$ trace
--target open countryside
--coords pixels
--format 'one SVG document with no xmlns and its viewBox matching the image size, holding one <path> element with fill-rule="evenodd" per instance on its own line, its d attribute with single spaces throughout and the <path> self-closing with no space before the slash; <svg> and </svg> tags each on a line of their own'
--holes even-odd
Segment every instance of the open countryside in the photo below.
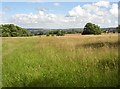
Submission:
<svg viewBox="0 0 120 89">
<path fill-rule="evenodd" d="M 2 34 L 0 34 L 2 40 L 1 45 L 2 43 L 2 83 L 3 87 L 84 87 L 82 88 L 89 87 L 116 87 L 120 86 L 119 75 L 119 57 L 118 50 L 120 46 L 119 38 L 120 32 L 120 25 L 116 24 L 117 19 L 116 13 L 112 13 L 117 10 L 117 5 L 115 2 L 103 1 L 105 0 L 97 2 L 91 3 L 84 3 L 78 2 L 70 3 L 66 2 L 58 3 L 53 2 L 43 3 L 16 2 L 4 2 L 2 7 L 4 7 L 6 12 L 6 17 L 3 16 L 3 21 L 0 25 L 0 30 Z M 38 13 L 34 12 L 33 8 L 37 8 Z M 26 4 L 25 12 L 22 11 L 24 6 Z M 12 12 L 12 8 L 16 8 L 13 14 Z M 103 18 L 103 14 L 106 16 L 102 20 L 99 18 Z M 33 13 L 28 14 L 32 9 Z M 51 10 L 47 10 L 48 6 Z M 100 11 L 100 13 L 96 13 L 96 11 Z M 65 15 L 66 11 L 69 14 Z M 11 12 L 7 12 L 8 9 Z M 55 12 L 52 14 L 50 13 Z M 108 13 L 108 15 L 105 14 Z"/>
<path fill-rule="evenodd" d="M 16 38 L 3 38 L 3 82 L 4 86 L 33 86 L 54 87 L 59 86 L 59 87 L 63 86 L 78 87 L 106 86 L 117 86 L 118 84 L 118 65 L 117 67 L 118 59 L 118 34 L 107 34 L 109 35 L 104 34 L 106 35 L 94 36 L 95 35 L 90 36 L 74 35 L 70 36 L 58 37 L 45 37 L 47 36 L 42 37 Z"/>
</svg>

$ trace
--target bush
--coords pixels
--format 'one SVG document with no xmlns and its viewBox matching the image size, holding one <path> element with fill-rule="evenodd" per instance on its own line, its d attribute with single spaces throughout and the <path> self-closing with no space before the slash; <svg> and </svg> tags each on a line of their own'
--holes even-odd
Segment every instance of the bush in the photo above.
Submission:
<svg viewBox="0 0 120 89">
<path fill-rule="evenodd" d="M 82 35 L 87 35 L 92 34 L 96 35 L 101 34 L 101 30 L 99 26 L 91 23 L 87 23 L 84 28 L 83 33 L 82 31 Z"/>
</svg>

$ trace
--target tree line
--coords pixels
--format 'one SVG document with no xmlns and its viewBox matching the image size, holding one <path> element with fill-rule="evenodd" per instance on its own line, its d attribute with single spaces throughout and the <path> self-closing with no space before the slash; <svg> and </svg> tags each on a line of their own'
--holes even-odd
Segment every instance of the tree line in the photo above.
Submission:
<svg viewBox="0 0 120 89">
<path fill-rule="evenodd" d="M 13 24 L 4 24 L 0 25 L 0 29 L 1 33 L 0 36 L 7 37 L 18 37 L 29 36 L 38 35 L 42 35 L 51 36 L 49 35 L 54 36 L 54 35 L 59 36 L 64 36 L 66 34 L 76 34 L 89 35 L 93 34 L 95 35 L 99 35 L 104 32 L 100 27 L 100 26 L 97 25 L 92 23 L 87 23 L 84 27 L 84 29 L 82 30 L 73 30 L 75 29 L 67 30 L 61 30 L 63 29 L 55 30 L 50 30 L 49 32 L 49 30 L 45 32 L 40 30 L 36 31 L 31 31 L 24 28 L 22 28 Z M 120 25 L 115 29 L 117 30 L 113 30 L 113 33 L 117 32 L 120 33 Z"/>
<path fill-rule="evenodd" d="M 78 34 L 83 32 L 80 30 L 69 29 L 69 30 L 58 29 L 54 30 L 56 29 L 52 30 L 49 30 L 45 31 L 47 30 L 42 30 L 42 31 L 38 29 L 39 30 L 31 30 L 31 34 L 32 33 L 35 35 L 42 35 L 51 36 L 49 35 L 54 36 L 64 36 L 66 34 Z"/>
</svg>

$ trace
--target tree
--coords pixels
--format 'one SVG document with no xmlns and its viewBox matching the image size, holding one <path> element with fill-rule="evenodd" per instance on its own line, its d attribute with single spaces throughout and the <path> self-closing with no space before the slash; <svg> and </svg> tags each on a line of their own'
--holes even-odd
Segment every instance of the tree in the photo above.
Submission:
<svg viewBox="0 0 120 89">
<path fill-rule="evenodd" d="M 23 36 L 31 36 L 32 35 L 31 32 L 26 29 L 20 27 L 13 24 L 3 24 L 5 25 L 0 25 L 0 30 L 2 34 L 3 37 L 7 37 L 12 36 L 12 37 Z"/>
<path fill-rule="evenodd" d="M 46 36 L 50 36 L 50 35 L 47 31 Z"/>
<path fill-rule="evenodd" d="M 118 25 L 117 30 L 118 33 L 120 33 L 120 25 Z"/>
<path fill-rule="evenodd" d="M 64 36 L 65 35 L 65 31 L 61 30 L 56 30 L 52 31 L 47 32 L 52 36 L 56 35 L 57 36 Z"/>
<path fill-rule="evenodd" d="M 83 33 L 82 31 L 82 35 L 92 34 L 96 35 L 101 34 L 101 30 L 99 26 L 91 23 L 87 23 L 84 28 Z"/>
<path fill-rule="evenodd" d="M 58 30 L 56 35 L 59 36 L 64 36 L 65 34 L 65 32 L 61 30 Z"/>
</svg>

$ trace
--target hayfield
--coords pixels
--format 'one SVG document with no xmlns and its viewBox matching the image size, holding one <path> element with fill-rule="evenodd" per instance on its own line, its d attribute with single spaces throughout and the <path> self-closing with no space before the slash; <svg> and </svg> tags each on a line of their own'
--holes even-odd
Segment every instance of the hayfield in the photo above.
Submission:
<svg viewBox="0 0 120 89">
<path fill-rule="evenodd" d="M 3 76 L 2 74 L 3 82 L 3 86 L 10 87 L 16 86 L 19 87 L 31 87 L 29 86 L 38 87 L 97 87 L 106 86 L 108 87 L 113 86 L 117 86 L 118 84 L 118 34 L 113 34 L 93 35 L 89 35 L 91 36 L 85 35 L 81 35 L 78 34 L 74 35 L 68 35 L 60 37 L 55 36 L 45 37 L 47 36 L 35 37 L 26 37 L 2 38 L 2 55 L 3 67 L 2 65 L 3 71 Z"/>
</svg>

